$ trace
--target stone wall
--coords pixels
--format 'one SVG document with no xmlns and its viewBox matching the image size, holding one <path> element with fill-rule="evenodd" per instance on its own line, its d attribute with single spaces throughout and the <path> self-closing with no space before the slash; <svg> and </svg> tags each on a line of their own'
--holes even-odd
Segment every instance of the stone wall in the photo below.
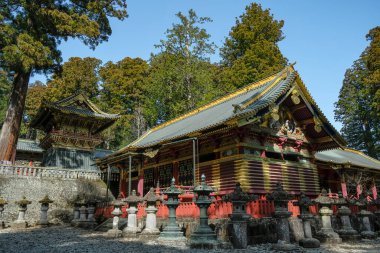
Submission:
<svg viewBox="0 0 380 253">
<path fill-rule="evenodd" d="M 51 220 L 67 222 L 71 220 L 73 209 L 73 201 L 77 195 L 84 195 L 87 197 L 94 197 L 100 200 L 104 199 L 106 194 L 106 185 L 102 180 L 98 179 L 71 178 L 37 177 L 32 177 L 24 176 L 24 177 L 8 175 L 0 175 L 0 195 L 8 201 L 8 205 L 5 206 L 4 215 L 4 220 L 9 223 L 17 218 L 18 208 L 15 202 L 24 196 L 33 203 L 28 206 L 28 208 L 26 215 L 26 219 L 31 226 L 39 219 L 40 201 L 47 193 L 54 202 L 50 207 L 48 214 L 48 219 Z"/>
</svg>

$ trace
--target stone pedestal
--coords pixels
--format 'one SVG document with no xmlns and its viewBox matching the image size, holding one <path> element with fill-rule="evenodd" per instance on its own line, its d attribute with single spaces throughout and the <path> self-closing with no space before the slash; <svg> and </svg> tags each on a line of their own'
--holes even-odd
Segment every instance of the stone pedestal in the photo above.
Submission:
<svg viewBox="0 0 380 253">
<path fill-rule="evenodd" d="M 373 214 L 370 212 L 365 210 L 361 210 L 358 214 L 359 218 L 360 217 L 362 224 L 362 230 L 360 234 L 363 239 L 372 239 L 376 238 L 376 234 L 372 229 L 369 217 Z"/>
<path fill-rule="evenodd" d="M 320 246 L 320 241 L 312 236 L 312 232 L 310 222 L 313 218 L 314 217 L 310 214 L 306 214 L 302 215 L 301 213 L 300 218 L 301 218 L 303 222 L 303 226 L 304 234 L 305 238 L 300 240 L 299 243 L 299 245 L 305 248 L 319 248 Z"/>
<path fill-rule="evenodd" d="M 40 211 L 41 211 L 40 215 L 40 219 L 37 223 L 37 225 L 43 226 L 47 226 L 49 225 L 48 218 L 48 213 L 47 213 L 49 208 L 49 204 L 54 202 L 50 199 L 49 198 L 47 194 L 43 199 L 38 202 L 41 203 L 41 207 Z"/>
<path fill-rule="evenodd" d="M 276 219 L 277 225 L 276 223 L 277 239 L 278 240 L 277 244 L 273 245 L 273 249 L 279 251 L 293 251 L 297 249 L 297 247 L 290 243 L 289 224 L 288 218 L 291 216 L 291 212 L 288 211 L 288 203 L 292 198 L 292 196 L 284 190 L 281 183 L 277 183 L 275 191 L 268 195 L 268 200 L 273 200 L 275 205 L 275 209 L 274 216 Z"/>
<path fill-rule="evenodd" d="M 123 236 L 128 237 L 135 237 L 139 236 L 136 234 L 141 232 L 141 230 L 137 224 L 137 214 L 136 214 L 138 210 L 136 207 L 133 206 L 127 209 L 128 215 L 128 221 L 127 226 L 123 231 Z"/>
<path fill-rule="evenodd" d="M 91 202 L 88 204 L 87 211 L 87 222 L 86 227 L 89 228 L 95 228 L 97 225 L 95 218 L 95 203 Z"/>
<path fill-rule="evenodd" d="M 206 184 L 206 178 L 202 173 L 201 180 L 201 184 L 194 188 L 194 193 L 198 195 L 198 198 L 196 202 L 197 205 L 200 209 L 200 223 L 197 229 L 191 234 L 190 239 L 190 248 L 197 248 L 210 249 L 217 248 L 219 243 L 218 244 L 216 233 L 212 230 L 208 224 L 208 217 L 207 210 L 211 203 L 211 200 L 209 196 L 215 190 Z"/>
<path fill-rule="evenodd" d="M 118 200 L 117 200 L 113 202 L 114 208 L 113 212 L 111 214 L 114 216 L 113 219 L 112 229 L 108 230 L 107 232 L 107 236 L 110 237 L 115 238 L 120 237 L 122 236 L 122 232 L 119 228 L 119 216 L 122 215 L 121 207 L 123 204 L 123 202 Z"/>
<path fill-rule="evenodd" d="M 274 211 L 274 216 L 276 219 L 277 223 L 276 227 L 278 243 L 274 245 L 273 244 L 273 249 L 279 251 L 292 251 L 296 250 L 296 246 L 292 244 L 290 244 L 289 223 L 288 219 L 291 215 L 291 211 L 290 213 L 287 209 L 280 210 L 278 209 Z"/>
<path fill-rule="evenodd" d="M 145 227 L 141 234 L 140 238 L 143 239 L 154 239 L 158 237 L 160 233 L 160 231 L 157 227 L 157 221 L 156 212 L 157 214 L 156 201 L 162 200 L 161 199 L 161 198 L 155 194 L 154 190 L 152 187 L 149 192 L 145 195 L 144 199 L 146 202 L 148 206 L 145 210 L 146 212 L 146 216 Z"/>
<path fill-rule="evenodd" d="M 87 209 L 85 205 L 82 205 L 79 209 L 79 220 L 76 222 L 77 226 L 84 228 L 88 227 L 87 226 Z"/>
<path fill-rule="evenodd" d="M 231 237 L 231 241 L 234 248 L 239 249 L 246 249 L 248 244 L 248 240 L 247 227 L 250 216 L 246 212 L 246 203 L 257 199 L 257 196 L 253 195 L 249 195 L 243 191 L 239 183 L 237 183 L 235 188 L 233 192 L 223 197 L 223 201 L 231 201 L 233 208 L 232 214 L 230 216 L 231 223 L 232 227 L 232 231 L 230 231 Z"/>
<path fill-rule="evenodd" d="M 164 192 L 168 197 L 167 201 L 164 203 L 168 206 L 169 210 L 169 220 L 168 225 L 164 228 L 159 237 L 159 240 L 165 240 L 182 241 L 186 241 L 186 239 L 183 234 L 179 227 L 176 223 L 176 208 L 177 208 L 179 204 L 178 195 L 182 193 L 181 190 L 176 187 L 174 177 L 171 182 L 171 186 L 164 191 Z"/>
<path fill-rule="evenodd" d="M 48 221 L 48 219 L 47 212 L 49 208 L 48 204 L 42 204 L 41 207 L 40 211 L 41 211 L 40 215 L 40 219 L 37 224 L 39 225 L 46 226 L 49 224 Z"/>
<path fill-rule="evenodd" d="M 339 234 L 343 241 L 352 241 L 359 240 L 360 236 L 357 231 L 352 228 L 350 218 L 351 212 L 350 208 L 346 207 L 347 206 L 343 206 L 338 209 L 338 215 L 341 221 L 342 225 L 342 227 L 336 232 Z"/>
<path fill-rule="evenodd" d="M 27 205 L 31 204 L 31 201 L 27 200 L 25 196 L 20 200 L 15 203 L 19 205 L 19 212 L 18 219 L 12 223 L 11 227 L 14 228 L 18 229 L 22 229 L 27 228 L 28 224 L 25 219 L 25 214 L 27 209 Z"/>
<path fill-rule="evenodd" d="M 138 203 L 142 203 L 142 198 L 138 196 L 136 196 L 136 192 L 134 189 L 131 194 L 131 195 L 126 198 L 126 202 L 128 203 L 129 207 L 127 210 L 128 216 L 128 221 L 127 226 L 123 231 L 123 236 L 128 237 L 137 237 L 141 230 L 138 226 L 137 221 L 137 214 L 136 214 L 138 210 L 137 207 Z"/>
<path fill-rule="evenodd" d="M 78 222 L 80 218 L 80 205 L 77 203 L 74 204 L 73 215 L 73 220 L 71 221 L 71 225 L 73 226 L 77 226 L 78 224 Z"/>
<path fill-rule="evenodd" d="M 322 226 L 321 230 L 317 232 L 318 239 L 322 242 L 331 243 L 340 243 L 343 241 L 342 240 L 336 232 L 332 229 L 331 222 L 331 217 L 333 213 L 331 209 L 326 206 L 323 206 L 319 211 L 322 221 Z"/>
</svg>

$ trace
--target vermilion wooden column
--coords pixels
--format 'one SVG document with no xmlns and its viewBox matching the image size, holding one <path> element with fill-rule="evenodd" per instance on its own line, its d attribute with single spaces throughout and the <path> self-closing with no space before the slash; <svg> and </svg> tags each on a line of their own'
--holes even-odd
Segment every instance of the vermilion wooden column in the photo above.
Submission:
<svg viewBox="0 0 380 253">
<path fill-rule="evenodd" d="M 376 184 L 374 183 L 372 188 L 373 198 L 376 199 L 377 199 L 377 191 Z"/>
<path fill-rule="evenodd" d="M 356 188 L 357 196 L 358 198 L 362 192 L 362 188 L 360 184 L 358 184 Z"/>
<path fill-rule="evenodd" d="M 127 187 L 126 176 L 125 178 L 126 172 L 125 174 L 123 169 L 120 169 L 120 179 L 118 180 L 120 180 L 119 184 L 120 182 L 119 195 L 120 193 L 123 197 L 127 197 Z"/>
<path fill-rule="evenodd" d="M 341 186 L 343 197 L 347 197 L 348 193 L 347 195 L 347 187 L 345 182 L 343 182 L 342 181 Z"/>
<path fill-rule="evenodd" d="M 140 196 L 145 196 L 143 195 L 144 183 L 144 177 L 143 175 L 139 175 L 138 183 L 137 188 L 137 190 Z"/>
</svg>

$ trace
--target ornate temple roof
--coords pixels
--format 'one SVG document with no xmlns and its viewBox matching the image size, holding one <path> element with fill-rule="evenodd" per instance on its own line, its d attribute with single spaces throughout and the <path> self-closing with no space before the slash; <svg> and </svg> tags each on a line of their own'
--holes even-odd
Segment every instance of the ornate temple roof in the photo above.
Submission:
<svg viewBox="0 0 380 253">
<path fill-rule="evenodd" d="M 133 150 L 142 149 L 156 146 L 170 142 L 194 136 L 198 136 L 204 133 L 223 128 L 240 126 L 246 122 L 250 122 L 255 117 L 260 118 L 269 111 L 270 106 L 286 103 L 291 104 L 290 99 L 284 100 L 291 95 L 292 90 L 297 89 L 297 93 L 302 101 L 303 107 L 295 108 L 294 112 L 295 119 L 305 125 L 306 131 L 310 132 L 311 137 L 319 140 L 316 150 L 325 150 L 340 147 L 346 144 L 344 140 L 323 114 L 317 105 L 292 65 L 286 67 L 281 71 L 257 82 L 248 85 L 232 93 L 217 99 L 207 104 L 178 117 L 157 126 L 147 132 L 141 137 L 124 148 L 111 155 L 114 156 Z M 312 129 L 317 123 L 321 130 L 314 134 Z"/>
<path fill-rule="evenodd" d="M 99 132 L 104 129 L 113 124 L 114 121 L 121 117 L 117 114 L 109 114 L 102 111 L 95 105 L 90 101 L 88 97 L 80 91 L 72 95 L 56 102 L 49 102 L 45 100 L 43 101 L 39 110 L 37 114 L 33 119 L 29 126 L 46 131 L 47 132 L 51 126 L 48 121 L 54 120 L 54 115 L 59 115 L 57 114 L 72 116 L 79 118 L 97 121 L 97 122 L 101 122 L 94 132 Z"/>
<path fill-rule="evenodd" d="M 342 149 L 336 149 L 319 152 L 315 153 L 315 157 L 318 161 L 330 163 L 342 165 L 350 165 L 364 168 L 375 169 L 380 170 L 380 161 L 368 156 L 361 152 L 353 149 L 347 148 Z"/>
</svg>

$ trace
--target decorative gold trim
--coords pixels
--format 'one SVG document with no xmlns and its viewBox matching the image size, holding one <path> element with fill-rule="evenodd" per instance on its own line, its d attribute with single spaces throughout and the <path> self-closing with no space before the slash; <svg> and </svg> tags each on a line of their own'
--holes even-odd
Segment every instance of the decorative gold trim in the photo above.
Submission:
<svg viewBox="0 0 380 253">
<path fill-rule="evenodd" d="M 380 161 L 369 156 L 360 151 L 353 149 L 345 147 L 344 150 L 350 152 L 355 153 L 368 159 L 374 162 L 379 164 L 380 166 Z"/>
</svg>

